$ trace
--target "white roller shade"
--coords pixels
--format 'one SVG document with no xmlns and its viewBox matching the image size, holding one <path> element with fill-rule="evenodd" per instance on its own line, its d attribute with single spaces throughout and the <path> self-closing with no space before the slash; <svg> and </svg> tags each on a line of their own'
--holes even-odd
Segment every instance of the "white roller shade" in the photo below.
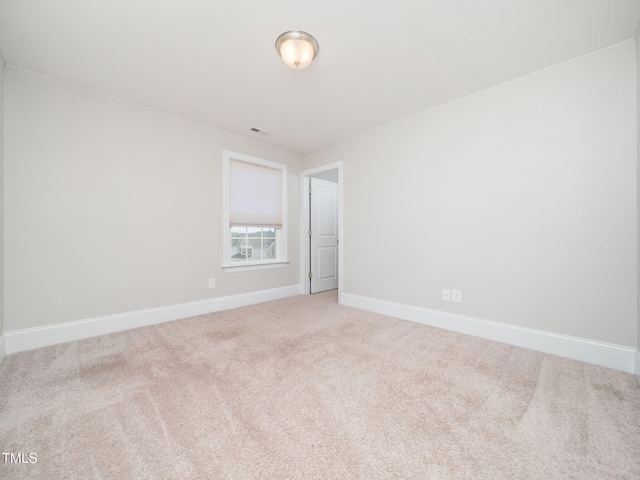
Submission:
<svg viewBox="0 0 640 480">
<path fill-rule="evenodd" d="M 229 223 L 233 226 L 249 226 L 282 227 L 282 170 L 231 160 L 229 160 Z"/>
</svg>

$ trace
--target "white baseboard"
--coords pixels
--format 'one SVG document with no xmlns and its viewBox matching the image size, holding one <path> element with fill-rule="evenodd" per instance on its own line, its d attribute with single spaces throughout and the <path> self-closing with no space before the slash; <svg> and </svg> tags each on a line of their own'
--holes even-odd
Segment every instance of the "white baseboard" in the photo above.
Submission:
<svg viewBox="0 0 640 480">
<path fill-rule="evenodd" d="M 527 328 L 469 317 L 451 313 L 380 300 L 347 293 L 342 293 L 342 301 L 344 305 L 441 328 L 501 342 L 588 363 L 602 366 L 630 373 L 640 372 L 640 359 L 638 351 L 634 348 Z"/>
<path fill-rule="evenodd" d="M 639 383 L 640 381 L 640 350 L 636 348 L 634 358 L 635 356 L 635 362 L 634 371 L 635 375 L 638 380 Z"/>
<path fill-rule="evenodd" d="M 6 338 L 6 354 L 14 353 L 115 332 L 127 330 L 209 313 L 270 301 L 301 294 L 303 286 L 298 284 L 290 286 L 198 301 L 93 318 L 45 326 L 5 332 L 2 338 Z"/>
<path fill-rule="evenodd" d="M 0 364 L 3 361 L 6 354 L 6 335 L 4 332 L 0 337 Z"/>
</svg>

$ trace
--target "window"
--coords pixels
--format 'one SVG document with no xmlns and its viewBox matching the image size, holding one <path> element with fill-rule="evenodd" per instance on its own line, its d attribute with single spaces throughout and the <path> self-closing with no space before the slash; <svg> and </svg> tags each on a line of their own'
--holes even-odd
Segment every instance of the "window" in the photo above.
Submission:
<svg viewBox="0 0 640 480">
<path fill-rule="evenodd" d="M 231 263 L 236 262 L 268 260 L 277 260 L 276 249 L 278 244 L 276 240 L 277 234 L 277 229 L 273 227 L 243 227 L 231 226 Z"/>
<path fill-rule="evenodd" d="M 223 267 L 230 271 L 254 268 L 266 268 L 285 265 L 286 261 L 286 178 L 287 169 L 285 165 L 231 152 L 224 151 L 224 196 L 225 200 L 224 223 L 224 256 Z"/>
</svg>

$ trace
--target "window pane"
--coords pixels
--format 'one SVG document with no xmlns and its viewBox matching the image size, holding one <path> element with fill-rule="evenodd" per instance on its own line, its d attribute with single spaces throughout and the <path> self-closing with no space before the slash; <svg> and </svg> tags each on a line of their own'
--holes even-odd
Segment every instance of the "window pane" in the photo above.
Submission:
<svg viewBox="0 0 640 480">
<path fill-rule="evenodd" d="M 276 253 L 276 228 L 248 227 L 230 227 L 231 235 L 231 262 L 238 262 L 268 260 L 275 260 L 277 256 Z"/>
<path fill-rule="evenodd" d="M 230 231 L 231 233 L 231 262 L 246 261 L 248 257 L 247 255 L 248 253 L 246 246 L 247 231 L 246 227 L 231 227 Z"/>
<path fill-rule="evenodd" d="M 274 238 L 265 238 L 264 241 L 264 246 L 265 250 L 264 251 L 265 259 L 275 259 L 276 257 L 276 239 Z M 275 236 L 275 232 L 273 232 L 274 237 Z"/>
</svg>

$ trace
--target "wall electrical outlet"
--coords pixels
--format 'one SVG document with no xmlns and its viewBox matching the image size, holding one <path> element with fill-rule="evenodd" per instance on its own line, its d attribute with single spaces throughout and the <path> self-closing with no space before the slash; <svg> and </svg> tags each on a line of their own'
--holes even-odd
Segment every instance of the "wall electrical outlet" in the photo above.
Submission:
<svg viewBox="0 0 640 480">
<path fill-rule="evenodd" d="M 215 287 L 215 278 L 211 278 L 213 279 L 209 279 L 208 283 L 209 289 L 214 289 Z"/>
<path fill-rule="evenodd" d="M 442 289 L 442 300 L 446 301 L 450 301 L 451 299 L 451 290 L 449 289 Z"/>
<path fill-rule="evenodd" d="M 452 300 L 455 302 L 460 303 L 462 302 L 461 297 L 461 291 L 459 290 L 452 290 Z"/>
</svg>

